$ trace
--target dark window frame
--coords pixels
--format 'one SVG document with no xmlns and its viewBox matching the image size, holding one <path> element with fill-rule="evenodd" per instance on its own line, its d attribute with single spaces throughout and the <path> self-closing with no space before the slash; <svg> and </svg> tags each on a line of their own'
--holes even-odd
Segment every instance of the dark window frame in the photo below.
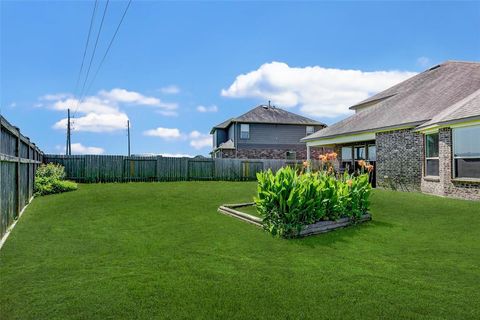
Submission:
<svg viewBox="0 0 480 320">
<path fill-rule="evenodd" d="M 306 134 L 307 136 L 312 134 L 315 133 L 315 126 L 306 126 Z M 309 131 L 309 127 L 310 128 L 312 129 L 310 133 Z"/>
<path fill-rule="evenodd" d="M 459 129 L 460 131 L 466 128 L 470 128 L 479 129 L 480 131 L 480 125 L 472 125 L 474 126 L 469 126 L 454 128 L 452 128 L 451 138 L 452 144 L 451 152 L 452 160 L 452 178 L 455 179 L 471 179 L 480 180 L 480 177 L 459 176 L 457 170 L 457 160 L 475 160 L 480 161 L 480 156 L 456 156 L 456 152 L 455 148 L 457 143 L 458 135 L 457 133 Z"/>
<path fill-rule="evenodd" d="M 425 157 L 424 164 L 424 176 L 429 177 L 439 177 L 440 175 L 439 170 L 440 166 L 439 147 L 439 134 L 438 132 L 434 132 L 432 133 L 426 133 L 424 136 L 424 159 Z M 437 146 L 436 151 L 437 155 L 433 156 L 429 155 L 429 148 L 430 150 L 428 143 L 429 143 L 428 138 L 430 136 L 437 136 L 436 141 Z M 437 163 L 437 170 L 436 174 L 427 174 L 429 171 L 429 165 L 428 167 L 429 162 Z"/>
</svg>

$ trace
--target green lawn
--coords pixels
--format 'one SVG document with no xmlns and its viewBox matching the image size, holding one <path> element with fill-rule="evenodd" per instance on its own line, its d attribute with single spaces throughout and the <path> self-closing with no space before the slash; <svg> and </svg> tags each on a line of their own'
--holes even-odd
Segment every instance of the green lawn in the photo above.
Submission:
<svg viewBox="0 0 480 320">
<path fill-rule="evenodd" d="M 372 200 L 373 222 L 308 238 L 293 240 L 278 239 L 251 225 L 215 211 L 220 204 L 250 201 L 256 189 L 254 183 L 204 182 L 180 182 L 176 183 L 144 183 L 80 185 L 77 192 L 36 198 L 28 208 L 0 253 L 0 319 L 147 319 L 158 318 L 251 319 L 256 318 L 287 319 L 307 318 L 322 319 L 480 319 L 480 203 L 447 199 L 411 193 L 375 191 Z"/>
</svg>

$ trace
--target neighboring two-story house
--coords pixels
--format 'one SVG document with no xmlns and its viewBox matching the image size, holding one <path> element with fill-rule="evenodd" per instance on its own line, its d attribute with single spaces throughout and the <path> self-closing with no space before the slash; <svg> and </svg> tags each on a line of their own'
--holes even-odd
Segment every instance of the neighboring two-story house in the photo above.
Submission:
<svg viewBox="0 0 480 320">
<path fill-rule="evenodd" d="M 212 157 L 217 158 L 267 159 L 277 159 L 300 160 L 307 158 L 307 151 L 305 143 L 300 141 L 301 139 L 326 127 L 325 124 L 290 112 L 273 106 L 261 105 L 238 117 L 230 119 L 212 128 L 211 133 L 213 136 L 213 146 Z M 312 151 L 312 156 L 322 152 L 322 148 Z"/>
</svg>

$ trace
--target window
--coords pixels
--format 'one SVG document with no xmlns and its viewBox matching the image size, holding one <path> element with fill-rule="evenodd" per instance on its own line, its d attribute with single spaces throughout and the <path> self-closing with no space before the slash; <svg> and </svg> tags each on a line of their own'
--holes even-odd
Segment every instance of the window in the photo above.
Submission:
<svg viewBox="0 0 480 320">
<path fill-rule="evenodd" d="M 342 147 L 341 152 L 342 168 L 351 171 L 349 170 L 353 168 L 352 163 L 353 158 L 352 157 L 352 147 Z"/>
<path fill-rule="evenodd" d="M 374 145 L 369 145 L 368 148 L 368 161 L 376 161 L 376 146 Z"/>
<path fill-rule="evenodd" d="M 249 139 L 249 124 L 241 124 L 240 129 L 240 138 L 243 139 Z"/>
<path fill-rule="evenodd" d="M 315 130 L 314 126 L 306 126 L 306 135 L 309 135 L 314 133 L 315 131 Z"/>
<path fill-rule="evenodd" d="M 296 160 L 296 152 L 294 151 L 287 151 L 286 154 L 286 160 Z"/>
<path fill-rule="evenodd" d="M 342 147 L 342 161 L 351 161 L 352 159 L 352 147 Z"/>
<path fill-rule="evenodd" d="M 438 132 L 433 134 L 426 134 L 425 137 L 425 176 L 439 176 L 439 136 Z"/>
<path fill-rule="evenodd" d="M 355 160 L 364 160 L 366 159 L 366 155 L 365 152 L 366 150 L 365 146 L 360 146 L 362 147 L 355 147 Z"/>
<path fill-rule="evenodd" d="M 454 178 L 480 178 L 480 126 L 470 126 L 472 127 L 457 128 L 453 129 L 453 138 Z"/>
</svg>

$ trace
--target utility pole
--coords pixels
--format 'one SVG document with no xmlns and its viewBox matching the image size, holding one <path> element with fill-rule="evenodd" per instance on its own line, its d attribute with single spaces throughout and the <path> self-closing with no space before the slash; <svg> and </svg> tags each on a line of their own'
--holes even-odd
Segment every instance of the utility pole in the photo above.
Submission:
<svg viewBox="0 0 480 320">
<path fill-rule="evenodd" d="M 130 123 L 128 119 L 127 122 L 127 127 L 128 143 L 128 156 L 132 155 L 131 154 L 130 149 Z"/>
<path fill-rule="evenodd" d="M 68 114 L 67 121 L 67 131 L 66 148 L 66 155 L 71 155 L 71 124 L 70 113 L 70 109 L 68 109 L 67 114 Z"/>
</svg>

